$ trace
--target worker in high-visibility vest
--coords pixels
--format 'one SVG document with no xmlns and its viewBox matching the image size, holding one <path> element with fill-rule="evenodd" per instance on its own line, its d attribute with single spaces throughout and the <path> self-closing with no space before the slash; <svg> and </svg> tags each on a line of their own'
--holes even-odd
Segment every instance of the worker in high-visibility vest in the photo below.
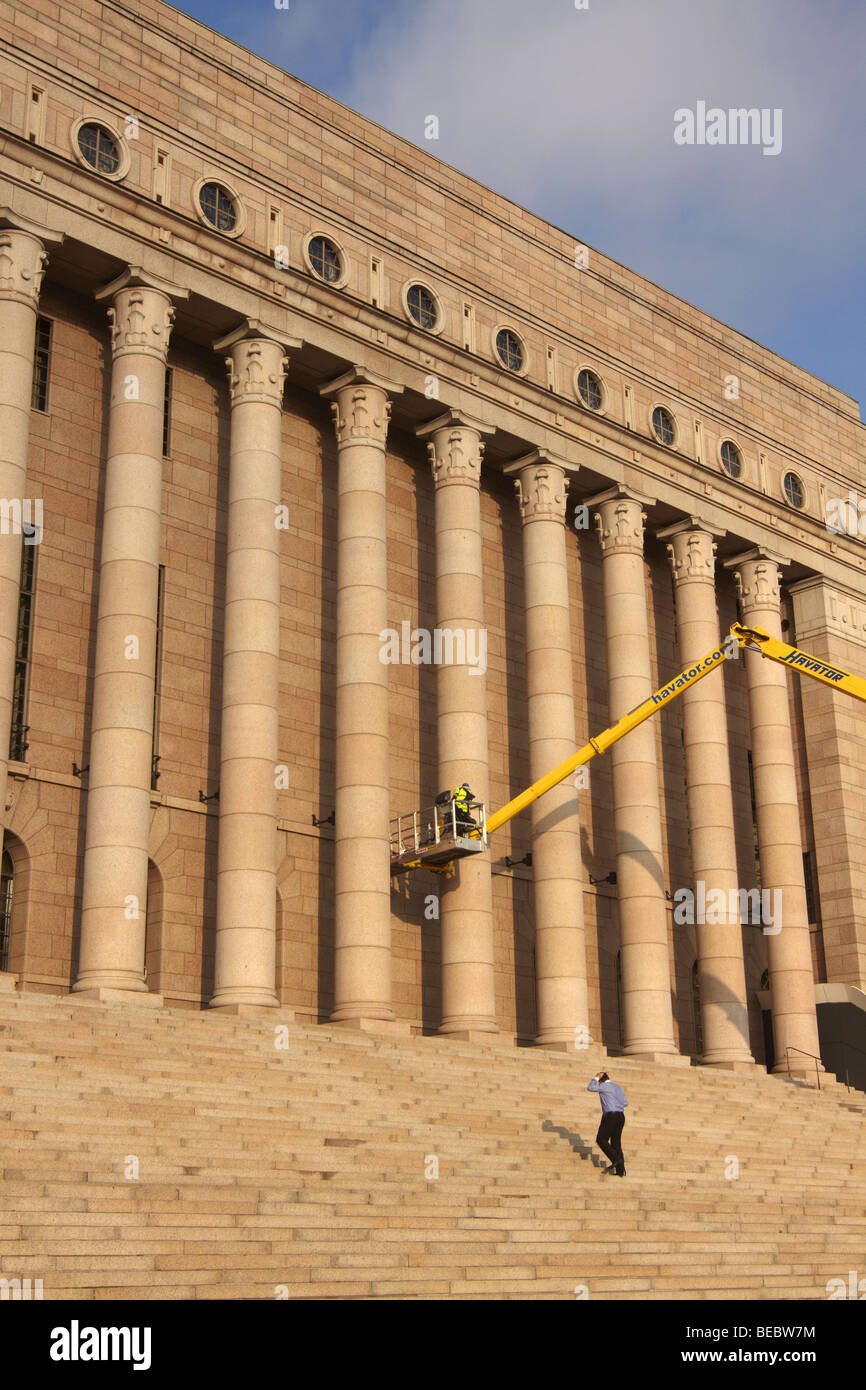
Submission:
<svg viewBox="0 0 866 1390">
<path fill-rule="evenodd" d="M 476 826 L 476 822 L 470 813 L 470 803 L 475 799 L 468 783 L 465 782 L 455 789 L 452 794 L 455 807 L 455 815 L 456 827 L 458 835 Z"/>
</svg>

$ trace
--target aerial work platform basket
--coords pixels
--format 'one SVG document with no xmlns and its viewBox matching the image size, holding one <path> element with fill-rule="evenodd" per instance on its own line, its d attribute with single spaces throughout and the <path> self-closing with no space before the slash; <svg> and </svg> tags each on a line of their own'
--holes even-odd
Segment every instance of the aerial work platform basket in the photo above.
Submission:
<svg viewBox="0 0 866 1390">
<path fill-rule="evenodd" d="M 428 808 L 391 819 L 391 874 L 396 875 L 416 868 L 427 868 L 437 872 L 449 872 L 453 862 L 463 857 L 486 852 L 488 847 L 485 803 L 474 800 L 468 803 L 468 818 L 460 812 L 454 800 L 447 805 L 435 804 Z"/>
</svg>

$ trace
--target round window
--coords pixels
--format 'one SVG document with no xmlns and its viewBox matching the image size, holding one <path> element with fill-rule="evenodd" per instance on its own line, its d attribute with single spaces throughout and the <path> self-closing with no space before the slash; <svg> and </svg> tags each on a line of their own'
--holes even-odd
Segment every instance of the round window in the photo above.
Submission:
<svg viewBox="0 0 866 1390">
<path fill-rule="evenodd" d="M 103 126 L 95 122 L 85 122 L 79 128 L 77 134 L 78 149 L 85 163 L 98 173 L 108 175 L 118 174 L 121 161 L 121 152 L 117 139 Z"/>
<path fill-rule="evenodd" d="M 514 372 L 520 372 L 524 363 L 524 353 L 522 344 L 516 333 L 509 329 L 501 329 L 496 336 L 496 350 L 500 361 L 505 367 Z"/>
<path fill-rule="evenodd" d="M 579 372 L 577 381 L 580 400 L 586 408 L 595 411 L 601 410 L 603 394 L 601 382 L 597 374 L 588 368 L 584 368 Z"/>
<path fill-rule="evenodd" d="M 785 497 L 790 506 L 796 509 L 802 509 L 805 502 L 805 491 L 801 479 L 793 472 L 787 472 L 783 479 L 783 489 Z"/>
<path fill-rule="evenodd" d="M 672 446 L 675 439 L 675 428 L 672 415 L 665 407 L 659 406 L 652 411 L 652 430 L 659 442 L 667 446 Z"/>
<path fill-rule="evenodd" d="M 206 221 L 219 231 L 231 232 L 236 229 L 238 218 L 236 202 L 230 193 L 221 185 L 215 182 L 206 182 L 199 191 L 199 206 Z"/>
<path fill-rule="evenodd" d="M 738 479 L 742 473 L 742 459 L 739 449 L 731 440 L 725 440 L 722 444 L 720 453 L 723 468 L 726 474 L 733 479 Z"/>
<path fill-rule="evenodd" d="M 430 293 L 422 285 L 414 284 L 407 290 L 406 301 L 410 317 L 423 329 L 431 330 L 435 328 L 438 316 L 436 301 Z"/>
<path fill-rule="evenodd" d="M 316 275 L 322 280 L 328 283 L 334 283 L 340 280 L 342 275 L 342 258 L 336 246 L 324 236 L 316 236 L 309 242 L 308 253 L 310 263 Z"/>
</svg>

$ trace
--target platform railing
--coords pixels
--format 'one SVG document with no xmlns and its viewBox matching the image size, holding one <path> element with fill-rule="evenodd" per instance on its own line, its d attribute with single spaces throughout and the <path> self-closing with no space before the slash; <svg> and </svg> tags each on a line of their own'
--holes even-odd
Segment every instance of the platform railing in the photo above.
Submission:
<svg viewBox="0 0 866 1390">
<path fill-rule="evenodd" d="M 486 846 L 486 806 L 481 800 L 474 800 L 468 803 L 468 811 L 475 823 L 468 827 L 459 815 L 456 803 L 452 801 L 446 804 L 437 804 L 392 818 L 390 822 L 391 856 L 395 858 L 407 853 L 417 852 L 438 846 L 446 835 L 456 839 L 468 836 L 480 839 Z"/>
</svg>

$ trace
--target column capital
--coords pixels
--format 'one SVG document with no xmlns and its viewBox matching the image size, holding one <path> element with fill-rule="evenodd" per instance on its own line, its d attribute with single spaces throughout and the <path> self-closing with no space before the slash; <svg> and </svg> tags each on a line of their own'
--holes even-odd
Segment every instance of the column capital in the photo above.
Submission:
<svg viewBox="0 0 866 1390">
<path fill-rule="evenodd" d="M 14 213 L 6 207 L 0 207 L 0 298 L 25 303 L 33 309 L 37 307 L 45 268 L 48 258 L 47 246 L 61 244 L 64 235 Z"/>
<path fill-rule="evenodd" d="M 587 501 L 585 505 L 596 508 L 595 521 L 603 555 L 629 553 L 643 556 L 647 507 L 654 505 L 656 499 L 622 484 L 617 484 Z"/>
<path fill-rule="evenodd" d="M 392 408 L 391 396 L 402 393 L 403 385 L 388 379 L 360 364 L 354 364 L 334 380 L 319 388 L 319 394 L 326 397 L 335 396 L 331 406 L 338 448 L 358 444 L 373 444 L 384 449 Z"/>
<path fill-rule="evenodd" d="M 725 534 L 724 529 L 704 522 L 700 517 L 691 516 L 656 532 L 657 538 L 666 542 L 666 548 L 672 568 L 675 585 L 696 581 L 715 585 L 715 572 L 716 538 Z"/>
<path fill-rule="evenodd" d="M 97 302 L 112 300 L 108 311 L 113 359 L 132 353 L 155 357 L 164 362 L 166 358 L 170 335 L 175 316 L 174 299 L 188 299 L 190 291 L 136 266 L 128 266 L 120 275 L 96 292 Z"/>
<path fill-rule="evenodd" d="M 780 601 L 780 569 L 790 563 L 790 559 L 775 551 L 762 546 L 758 546 L 724 561 L 724 567 L 732 571 L 740 600 L 746 610 L 765 607 L 776 608 Z"/>
<path fill-rule="evenodd" d="M 451 484 L 470 484 L 480 487 L 481 467 L 485 444 L 482 436 L 494 433 L 494 428 L 460 410 L 449 409 L 444 414 L 416 428 L 415 433 L 420 439 L 432 435 L 427 444 L 435 488 Z"/>
<path fill-rule="evenodd" d="M 280 344 L 268 338 L 239 339 L 233 346 L 230 355 L 225 358 L 232 406 L 255 403 L 282 406 L 284 387 L 290 361 Z"/>
<path fill-rule="evenodd" d="M 564 523 L 569 482 L 567 475 L 569 471 L 574 472 L 578 469 L 543 449 L 534 449 L 530 453 L 506 466 L 502 471 L 509 476 L 513 476 L 522 522 L 526 524 L 535 520 L 554 520 Z"/>
</svg>

